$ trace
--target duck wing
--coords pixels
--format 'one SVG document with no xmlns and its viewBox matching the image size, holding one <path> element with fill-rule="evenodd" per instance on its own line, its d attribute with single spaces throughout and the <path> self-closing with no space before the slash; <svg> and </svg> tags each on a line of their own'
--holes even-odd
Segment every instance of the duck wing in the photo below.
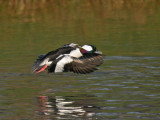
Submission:
<svg viewBox="0 0 160 120">
<path fill-rule="evenodd" d="M 103 62 L 103 56 L 98 54 L 89 54 L 91 55 L 86 55 L 79 58 L 80 59 L 76 58 L 73 58 L 73 61 L 71 63 L 67 64 L 64 66 L 64 69 L 67 73 L 67 71 L 71 71 L 75 73 L 86 74 L 86 73 L 90 73 L 98 69 L 96 67 L 102 64 Z"/>
<path fill-rule="evenodd" d="M 42 67 L 43 63 L 46 63 L 44 62 L 48 60 L 51 61 L 55 61 L 57 57 L 59 57 L 61 55 L 70 53 L 70 51 L 75 50 L 73 49 L 77 49 L 76 48 L 69 46 L 66 45 L 56 50 L 51 51 L 46 54 L 39 55 L 35 62 L 34 63 L 32 67 L 32 72 L 33 72 Z"/>
<path fill-rule="evenodd" d="M 69 47 L 70 46 L 66 47 L 60 48 L 54 51 L 52 51 L 46 54 L 43 58 L 43 59 L 48 58 L 50 58 L 50 60 L 54 60 L 59 56 L 64 54 L 68 54 L 73 50 L 77 48 Z"/>
</svg>

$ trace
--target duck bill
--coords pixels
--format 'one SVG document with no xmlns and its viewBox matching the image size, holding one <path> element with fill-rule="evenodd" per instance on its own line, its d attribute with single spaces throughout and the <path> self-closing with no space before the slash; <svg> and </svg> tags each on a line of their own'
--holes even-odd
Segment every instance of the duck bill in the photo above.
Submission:
<svg viewBox="0 0 160 120">
<path fill-rule="evenodd" d="M 94 53 L 98 54 L 102 54 L 102 52 L 100 51 L 95 51 Z"/>
<path fill-rule="evenodd" d="M 32 72 L 36 74 L 43 71 L 47 68 L 47 64 L 46 64 L 42 66 L 40 66 L 36 69 Z"/>
</svg>

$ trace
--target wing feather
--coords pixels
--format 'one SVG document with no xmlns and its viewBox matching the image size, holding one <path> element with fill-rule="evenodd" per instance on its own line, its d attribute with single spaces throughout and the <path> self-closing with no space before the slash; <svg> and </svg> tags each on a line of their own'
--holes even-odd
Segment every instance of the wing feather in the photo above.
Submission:
<svg viewBox="0 0 160 120">
<path fill-rule="evenodd" d="M 90 55 L 86 55 L 78 59 L 79 58 L 73 58 L 73 62 L 66 65 L 65 67 L 65 71 L 71 71 L 75 73 L 86 74 L 86 73 L 90 73 L 98 69 L 96 67 L 102 64 L 103 62 L 103 56 L 98 54 L 92 54 Z"/>
<path fill-rule="evenodd" d="M 32 72 L 36 71 L 40 66 L 41 63 L 47 58 L 49 58 L 50 61 L 55 61 L 57 57 L 61 55 L 70 53 L 70 51 L 75 49 L 77 49 L 68 45 L 67 44 L 64 48 L 64 46 L 56 50 L 51 51 L 46 54 L 40 55 L 38 57 L 34 63 L 34 65 L 32 67 Z"/>
</svg>

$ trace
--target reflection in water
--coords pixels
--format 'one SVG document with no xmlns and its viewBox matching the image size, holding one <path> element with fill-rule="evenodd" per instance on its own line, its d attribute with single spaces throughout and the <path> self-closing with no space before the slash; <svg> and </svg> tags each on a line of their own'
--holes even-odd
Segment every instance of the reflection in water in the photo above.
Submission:
<svg viewBox="0 0 160 120">
<path fill-rule="evenodd" d="M 42 119 L 48 119 L 46 120 L 53 118 L 59 119 L 63 119 L 69 117 L 88 117 L 86 118 L 92 117 L 95 113 L 92 111 L 97 109 L 99 108 L 94 106 L 88 105 L 89 106 L 84 105 L 87 103 L 80 102 L 81 106 L 77 106 L 77 102 L 76 104 L 73 104 L 77 101 L 71 101 L 67 100 L 61 96 L 54 96 L 56 97 L 48 96 L 41 96 L 37 97 L 38 101 L 38 105 L 40 106 L 38 111 L 38 115 L 42 117 L 44 118 Z"/>
</svg>

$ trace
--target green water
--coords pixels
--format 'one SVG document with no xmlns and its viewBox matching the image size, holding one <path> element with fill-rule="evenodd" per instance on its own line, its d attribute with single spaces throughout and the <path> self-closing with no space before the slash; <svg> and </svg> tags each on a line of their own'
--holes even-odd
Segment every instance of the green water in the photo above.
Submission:
<svg viewBox="0 0 160 120">
<path fill-rule="evenodd" d="M 160 10 L 153 5 L 149 10 L 144 8 L 142 12 L 137 12 L 126 9 L 122 9 L 101 14 L 93 9 L 88 12 L 81 10 L 72 11 L 70 16 L 66 13 L 69 11 L 61 11 L 61 15 L 57 15 L 56 12 L 50 13 L 43 13 L 43 17 L 40 12 L 34 17 L 19 15 L 15 16 L 5 15 L 0 16 L 0 85 L 0 120 L 43 120 L 66 119 L 88 120 L 93 119 L 104 120 L 108 119 L 121 120 L 134 120 L 138 119 L 143 120 L 156 120 L 160 119 L 160 106 L 159 102 L 160 96 L 160 74 L 160 63 Z M 93 73 L 85 75 L 79 75 L 71 73 L 50 74 L 42 73 L 35 75 L 31 74 L 31 67 L 38 54 L 42 54 L 72 42 L 82 44 L 94 44 L 99 50 L 103 52 L 105 56 L 103 65 L 101 65 L 99 70 Z"/>
</svg>

